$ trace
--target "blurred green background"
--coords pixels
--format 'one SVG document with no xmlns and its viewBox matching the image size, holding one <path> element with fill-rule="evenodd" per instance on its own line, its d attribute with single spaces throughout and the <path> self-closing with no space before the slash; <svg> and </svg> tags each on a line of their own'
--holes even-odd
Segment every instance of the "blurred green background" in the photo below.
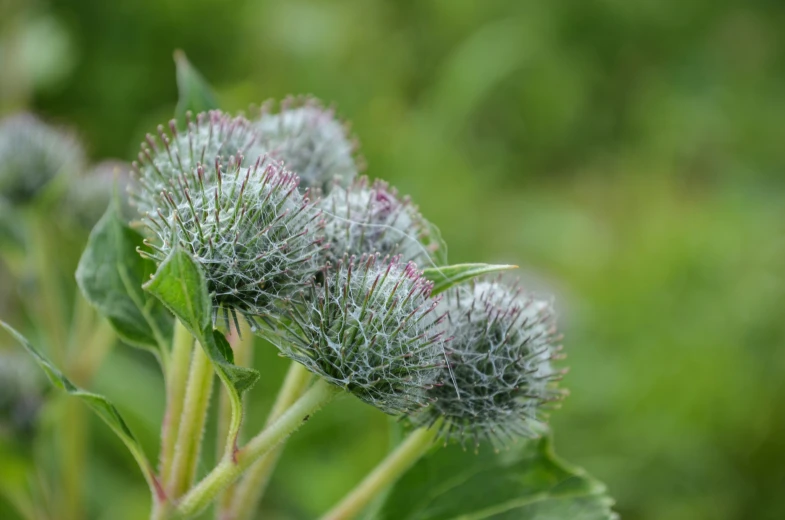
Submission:
<svg viewBox="0 0 785 520">
<path fill-rule="evenodd" d="M 143 135 L 171 117 L 177 99 L 172 51 L 181 47 L 213 85 L 225 109 L 235 110 L 291 93 L 310 93 L 335 104 L 360 138 L 369 176 L 385 178 L 413 197 L 450 245 L 450 261 L 516 262 L 526 286 L 556 298 L 571 370 L 565 382 L 572 394 L 553 418 L 558 452 L 607 483 L 623 518 L 630 520 L 785 519 L 785 57 L 785 3 L 773 1 L 566 0 L 561 2 L 429 0 L 277 1 L 139 0 L 1 1 L 0 9 L 0 113 L 31 109 L 50 121 L 73 128 L 86 141 L 91 158 L 133 158 Z M 313 518 L 346 492 L 387 451 L 387 418 L 348 398 L 317 416 L 291 440 L 265 504 L 266 519 Z M 163 403 L 162 384 L 153 359 L 123 346 L 114 351 L 91 387 L 112 397 L 153 455 Z M 95 519 L 144 518 L 149 505 L 144 482 L 111 433 L 95 420 L 88 490 Z M 251 393 L 251 423 L 260 426 L 287 364 L 262 344 L 256 355 L 263 379 Z M 204 471 L 214 453 L 208 448 Z"/>
</svg>

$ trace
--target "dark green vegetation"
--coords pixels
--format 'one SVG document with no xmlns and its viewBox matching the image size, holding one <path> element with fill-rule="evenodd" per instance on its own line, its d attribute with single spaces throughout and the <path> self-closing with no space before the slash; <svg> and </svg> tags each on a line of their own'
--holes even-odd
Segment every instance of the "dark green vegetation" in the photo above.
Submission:
<svg viewBox="0 0 785 520">
<path fill-rule="evenodd" d="M 778 519 L 785 516 L 785 400 L 785 319 L 785 187 L 784 8 L 774 2 L 653 2 L 575 1 L 558 3 L 510 2 L 364 2 L 138 1 L 123 7 L 111 2 L 76 0 L 16 17 L 0 16 L 3 51 L 13 42 L 32 39 L 29 52 L 65 52 L 64 71 L 54 79 L 35 71 L 2 74 L 0 96 L 0 111 L 9 112 L 24 103 L 45 117 L 74 126 L 89 144 L 91 158 L 133 158 L 143 133 L 172 114 L 177 100 L 170 50 L 182 47 L 215 87 L 223 108 L 236 109 L 289 93 L 310 92 L 337 103 L 340 113 L 353 122 L 372 176 L 384 178 L 414 198 L 450 244 L 450 262 L 521 263 L 525 285 L 556 293 L 571 371 L 564 383 L 572 392 L 554 418 L 559 453 L 607 483 L 624 519 Z M 338 499 L 387 451 L 387 420 L 381 413 L 347 400 L 318 414 L 290 443 L 268 495 L 269 518 L 286 518 L 291 510 L 308 519 Z M 91 388 L 112 397 L 147 450 L 156 445 L 161 387 L 155 362 L 133 350 L 116 349 Z M 132 519 L 147 515 L 147 491 L 129 456 L 120 453 L 112 434 L 96 422 L 93 445 L 105 456 L 91 458 L 88 489 L 96 505 L 110 499 Z M 255 404 L 273 397 L 286 366 L 271 349 L 257 349 L 257 367 L 263 375 L 253 390 Z M 261 404 L 248 421 L 259 428 L 266 413 Z M 64 257 L 77 258 L 82 246 L 76 240 Z M 14 308 L 13 298 L 2 295 L 0 308 Z M 40 38 L 42 23 L 59 26 Z"/>
</svg>

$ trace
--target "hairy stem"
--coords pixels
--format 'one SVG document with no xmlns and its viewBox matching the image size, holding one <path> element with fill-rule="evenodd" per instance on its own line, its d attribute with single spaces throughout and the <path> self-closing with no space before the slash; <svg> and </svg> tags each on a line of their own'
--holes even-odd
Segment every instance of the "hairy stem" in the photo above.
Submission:
<svg viewBox="0 0 785 520">
<path fill-rule="evenodd" d="M 159 469 L 162 481 L 167 485 L 172 477 L 172 467 L 174 462 L 176 441 L 178 436 L 188 380 L 188 368 L 191 354 L 194 349 L 194 339 L 190 333 L 179 320 L 176 320 L 173 340 L 171 362 L 165 379 L 167 400 L 161 435 L 161 448 L 159 460 Z"/>
<path fill-rule="evenodd" d="M 361 483 L 357 486 L 336 506 L 324 516 L 321 520 L 349 520 L 358 516 L 373 500 L 406 472 L 415 462 L 421 458 L 430 447 L 438 432 L 438 428 L 432 427 L 428 429 L 421 428 L 414 432 L 373 470 L 366 477 Z"/>
<path fill-rule="evenodd" d="M 192 484 L 196 475 L 197 464 L 199 459 L 205 424 L 207 416 L 214 378 L 214 373 L 210 360 L 202 348 L 194 348 L 193 352 L 184 401 L 176 443 L 173 464 L 167 488 L 169 495 L 169 499 L 175 499 L 183 495 Z"/>
<path fill-rule="evenodd" d="M 184 496 L 178 505 L 175 513 L 177 518 L 187 519 L 192 518 L 202 511 L 228 486 L 233 482 L 258 459 L 268 453 L 302 426 L 309 417 L 333 399 L 341 390 L 320 379 L 292 406 L 275 422 L 252 439 L 232 457 L 225 457 L 209 474 Z"/>
<path fill-rule="evenodd" d="M 232 409 L 231 400 L 226 388 L 222 387 L 220 393 L 220 397 L 218 419 L 217 440 L 216 446 L 217 450 L 216 460 L 220 460 L 230 448 L 230 443 L 234 444 L 234 439 L 230 438 L 232 418 Z M 228 339 L 233 348 L 235 365 L 249 367 L 253 365 L 253 355 L 254 337 L 250 327 L 246 321 L 242 320 L 239 324 L 239 329 Z M 235 485 L 232 485 L 225 490 L 220 499 L 221 505 L 230 503 L 234 494 Z M 232 444 L 231 449 L 235 448 Z"/>
<path fill-rule="evenodd" d="M 274 449 L 254 463 L 235 489 L 231 502 L 225 502 L 218 520 L 251 520 L 259 505 L 273 471 L 284 447 L 283 442 Z M 268 426 L 280 417 L 304 392 L 311 378 L 311 373 L 299 363 L 292 361 L 288 371 L 266 423 Z"/>
</svg>

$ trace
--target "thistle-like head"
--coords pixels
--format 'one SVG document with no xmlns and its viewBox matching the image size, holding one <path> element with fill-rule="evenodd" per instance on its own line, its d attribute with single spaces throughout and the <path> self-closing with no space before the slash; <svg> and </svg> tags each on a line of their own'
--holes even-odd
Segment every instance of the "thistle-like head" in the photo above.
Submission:
<svg viewBox="0 0 785 520">
<path fill-rule="evenodd" d="M 275 159 L 284 162 L 286 168 L 300 175 L 302 189 L 315 188 L 327 191 L 336 179 L 341 183 L 348 183 L 356 176 L 360 168 L 356 157 L 357 141 L 349 137 L 347 125 L 337 119 L 333 109 L 326 108 L 318 101 L 312 98 L 287 98 L 281 103 L 280 111 L 274 112 L 270 104 L 263 105 L 259 117 L 254 122 L 254 127 L 258 133 L 261 149 Z"/>
<path fill-rule="evenodd" d="M 138 156 L 138 162 L 133 163 L 134 184 L 131 190 L 131 198 L 141 215 L 155 211 L 166 204 L 163 194 L 169 192 L 176 193 L 189 186 L 188 181 L 194 175 L 197 165 L 213 165 L 216 160 L 226 163 L 232 161 L 241 165 L 247 158 L 249 163 L 255 162 L 259 154 L 255 148 L 256 134 L 247 120 L 241 117 L 233 117 L 216 110 L 205 113 L 200 113 L 195 118 L 189 117 L 184 130 L 178 129 L 175 120 L 170 121 L 168 132 L 159 124 L 156 137 L 148 133 Z M 215 181 L 212 168 L 206 168 L 204 182 Z"/>
<path fill-rule="evenodd" d="M 66 174 L 70 175 L 78 172 L 83 168 L 84 160 L 82 147 L 75 138 L 42 122 L 31 114 L 19 114 L 0 121 L 0 195 L 13 204 L 25 204 L 35 197 L 49 182 L 59 175 Z"/>
<path fill-rule="evenodd" d="M 325 216 L 325 242 L 331 246 L 325 251 L 329 260 L 334 261 L 345 254 L 357 255 L 378 253 L 391 256 L 400 255 L 404 261 L 411 261 L 422 266 L 434 265 L 434 255 L 439 252 L 440 244 L 435 238 L 433 226 L 421 216 L 417 208 L 408 197 L 402 197 L 385 182 L 379 180 L 369 183 L 367 177 L 362 177 L 345 187 L 337 185 L 320 203 Z"/>
<path fill-rule="evenodd" d="M 431 285 L 411 263 L 403 264 L 396 260 L 380 259 L 377 254 L 355 258 L 344 258 L 335 267 L 325 268 L 321 283 L 313 285 L 292 299 L 279 326 L 281 337 L 273 338 L 283 353 L 331 383 L 344 389 L 366 402 L 390 414 L 411 413 L 428 403 L 427 391 L 444 360 L 445 333 L 439 329 L 440 318 L 436 310 L 437 301 L 430 298 Z"/>
<path fill-rule="evenodd" d="M 65 212 L 73 217 L 76 222 L 89 229 L 99 220 L 106 210 L 113 196 L 119 197 L 120 207 L 122 216 L 129 217 L 133 212 L 129 204 L 128 190 L 131 181 L 130 176 L 131 168 L 130 164 L 116 160 L 106 160 L 92 167 L 88 172 L 73 179 L 63 202 Z"/>
<path fill-rule="evenodd" d="M 417 425 L 432 425 L 441 419 L 443 437 L 465 443 L 471 440 L 476 446 L 481 440 L 488 439 L 495 443 L 503 444 L 520 436 L 534 436 L 533 426 L 543 418 L 543 405 L 560 399 L 563 394 L 554 386 L 564 372 L 553 368 L 553 361 L 559 358 L 560 347 L 552 307 L 548 302 L 531 297 L 516 286 L 509 286 L 500 282 L 479 282 L 470 287 L 457 287 L 449 290 L 439 309 L 446 313 L 445 325 L 452 339 L 447 350 L 448 363 L 440 372 L 437 383 L 428 392 L 434 403 L 411 419 Z"/>
<path fill-rule="evenodd" d="M 190 253 L 203 268 L 216 311 L 220 308 L 245 315 L 266 315 L 278 301 L 305 285 L 316 272 L 321 240 L 319 236 L 320 214 L 309 200 L 298 192 L 298 177 L 278 164 L 259 158 L 253 166 L 243 167 L 233 158 L 228 163 L 215 159 L 211 165 L 203 165 L 198 162 L 161 195 L 162 205 L 143 217 L 143 222 L 150 230 L 153 238 L 146 242 L 150 250 L 143 253 L 158 262 L 162 262 L 175 246 Z"/>
</svg>

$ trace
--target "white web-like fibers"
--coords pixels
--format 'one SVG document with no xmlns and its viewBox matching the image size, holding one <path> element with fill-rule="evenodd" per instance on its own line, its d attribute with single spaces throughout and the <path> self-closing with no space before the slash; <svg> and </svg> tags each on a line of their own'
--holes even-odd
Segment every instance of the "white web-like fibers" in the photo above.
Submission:
<svg viewBox="0 0 785 520">
<path fill-rule="evenodd" d="M 445 252 L 438 233 L 433 226 L 422 217 L 417 208 L 407 197 L 402 197 L 385 182 L 377 181 L 369 185 L 367 178 L 363 177 L 346 187 L 336 186 L 319 204 L 327 218 L 324 230 L 325 242 L 330 245 L 326 251 L 327 259 L 333 262 L 345 255 L 379 254 L 393 256 L 400 255 L 404 262 L 410 261 L 419 265 L 430 266 L 443 259 Z"/>
<path fill-rule="evenodd" d="M 216 182 L 212 165 L 217 161 L 228 162 L 231 158 L 240 163 L 254 163 L 261 154 L 256 147 L 256 134 L 247 120 L 241 117 L 232 117 L 214 109 L 208 113 L 202 113 L 188 122 L 184 131 L 178 131 L 174 121 L 169 122 L 169 133 L 165 132 L 162 126 L 158 126 L 158 140 L 148 134 L 134 167 L 135 183 L 131 190 L 131 196 L 140 214 L 154 213 L 166 203 L 161 194 L 171 192 L 175 197 L 188 185 L 198 165 L 206 165 L 202 182 Z"/>
<path fill-rule="evenodd" d="M 510 287 L 498 282 L 478 282 L 469 289 L 460 286 L 449 291 L 438 309 L 447 315 L 444 325 L 453 338 L 448 349 L 449 367 L 445 367 L 429 394 L 434 398 L 433 404 L 412 419 L 415 424 L 430 425 L 443 418 L 442 433 L 446 438 L 463 442 L 471 438 L 476 446 L 483 438 L 502 444 L 519 436 L 532 436 L 542 415 L 542 406 L 561 397 L 554 384 L 563 373 L 553 367 L 552 360 L 559 358 L 559 346 L 552 307 L 548 302 L 529 296 L 516 287 Z"/>
<path fill-rule="evenodd" d="M 84 165 L 84 155 L 80 143 L 71 136 L 45 124 L 30 114 L 20 114 L 0 120 L 0 195 L 13 203 L 24 203 L 33 197 L 50 181 L 59 174 L 73 175 L 80 172 Z"/>
<path fill-rule="evenodd" d="M 259 136 L 258 140 L 261 150 L 275 159 L 283 162 L 288 169 L 295 172 L 300 176 L 303 189 L 316 188 L 327 190 L 335 179 L 348 184 L 357 174 L 359 168 L 355 156 L 357 145 L 356 141 L 348 137 L 346 126 L 336 118 L 333 110 L 325 108 L 314 99 L 300 99 L 290 98 L 282 102 L 280 113 L 273 113 L 265 106 L 258 119 L 254 121 L 254 126 Z"/>
<path fill-rule="evenodd" d="M 325 273 L 321 285 L 315 285 L 292 300 L 273 340 L 285 355 L 300 363 L 329 382 L 348 391 L 364 401 L 390 414 L 410 413 L 423 407 L 428 401 L 427 391 L 444 362 L 444 333 L 439 330 L 440 318 L 435 311 L 438 300 L 429 299 L 432 284 L 422 277 L 412 264 L 403 265 L 396 260 L 389 262 L 374 255 L 353 260 L 345 259 Z"/>
</svg>

